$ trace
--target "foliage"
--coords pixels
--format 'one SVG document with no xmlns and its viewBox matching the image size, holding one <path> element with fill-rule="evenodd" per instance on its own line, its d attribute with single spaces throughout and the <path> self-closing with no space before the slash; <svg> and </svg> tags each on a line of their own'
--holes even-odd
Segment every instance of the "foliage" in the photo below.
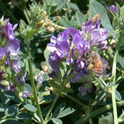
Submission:
<svg viewBox="0 0 124 124">
<path fill-rule="evenodd" d="M 36 0 L 11 1 L 9 2 L 0 0 L 0 6 L 1 4 L 0 13 L 1 18 L 0 21 L 0 98 L 0 123 L 5 124 L 17 123 L 20 124 L 66 124 L 66 123 L 73 124 L 82 124 L 87 123 L 91 124 L 95 123 L 102 124 L 116 124 L 124 122 L 124 115 L 123 111 L 124 99 L 123 95 L 124 67 L 124 57 L 123 53 L 124 49 L 123 41 L 124 27 L 124 18 L 123 13 L 124 9 L 123 2 L 118 4 L 117 1 L 108 1 L 106 2 L 102 0 L 93 0 L 87 1 L 82 7 L 79 0 L 42 0 L 34 1 Z M 10 23 L 12 21 L 18 23 L 18 30 L 15 30 L 17 26 Z M 112 4 L 115 4 L 115 6 L 108 7 Z M 8 16 L 10 20 L 4 18 Z M 4 13 L 5 17 L 2 16 Z"/>
</svg>

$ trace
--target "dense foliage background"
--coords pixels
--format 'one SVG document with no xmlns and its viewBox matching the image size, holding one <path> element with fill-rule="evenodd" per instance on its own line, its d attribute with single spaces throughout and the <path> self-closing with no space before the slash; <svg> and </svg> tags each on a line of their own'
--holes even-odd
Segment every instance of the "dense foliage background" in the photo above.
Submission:
<svg viewBox="0 0 124 124">
<path fill-rule="evenodd" d="M 123 111 L 124 99 L 124 91 L 123 89 L 124 85 L 123 81 L 124 75 L 124 53 L 124 41 L 123 43 L 124 35 L 124 18 L 123 14 L 124 10 L 123 3 L 124 5 L 124 0 L 56 0 L 0 0 L 0 18 L 2 18 L 0 21 L 1 27 L 6 25 L 6 17 L 13 24 L 19 24 L 16 30 L 10 26 L 12 28 L 10 32 L 15 30 L 14 39 L 16 35 L 16 38 L 20 40 L 20 45 L 19 58 L 22 71 L 20 75 L 22 79 L 26 78 L 23 84 L 15 84 L 17 88 L 15 92 L 6 90 L 1 88 L 0 95 L 0 123 L 5 124 L 48 124 L 53 124 L 85 124 L 118 124 L 114 118 L 116 113 L 113 114 L 112 106 L 114 102 L 119 107 L 117 111 L 119 123 L 124 123 L 124 115 Z M 85 23 L 88 18 L 92 19 L 94 15 L 100 13 L 101 25 L 102 23 L 101 27 L 107 29 L 109 34 L 107 41 L 108 41 L 108 50 L 104 50 L 99 53 L 102 56 L 107 60 L 108 64 L 107 76 L 103 76 L 103 80 L 97 78 L 88 77 L 78 81 L 78 83 L 70 83 L 73 75 L 69 74 L 67 79 L 66 73 L 62 70 L 65 66 L 64 61 L 60 67 L 61 75 L 60 77 L 56 74 L 59 78 L 51 74 L 51 68 L 48 63 L 49 59 L 50 51 L 46 48 L 48 43 L 50 43 L 50 39 L 52 36 L 56 36 L 61 32 L 69 27 L 74 27 L 79 30 L 81 30 L 81 25 Z M 89 81 L 90 79 L 95 80 L 93 84 L 93 90 L 84 96 L 80 93 L 78 89 L 82 82 Z M 116 5 L 119 11 L 119 16 L 109 10 L 109 6 L 114 5 L 112 4 Z M 64 84 L 56 84 L 55 81 L 66 82 L 70 85 Z M 59 87 L 64 87 L 64 90 L 57 94 Z M 11 78 L 17 81 L 14 77 L 13 72 L 9 70 L 10 72 Z M 113 98 L 113 92 L 115 93 L 114 96 L 117 98 Z M 1 33 L 2 28 L 0 28 L 0 37 Z M 114 65 L 116 69 L 114 71 L 113 67 Z M 6 86 L 7 84 L 3 83 L 2 85 Z M 1 37 L 0 41 L 1 40 L 5 41 Z M 3 64 L 0 60 L 0 64 Z M 111 83 L 113 80 L 114 84 Z M 117 73 L 115 71 L 117 68 Z M 64 81 L 61 81 L 62 78 Z M 95 50 L 97 51 L 97 47 Z M 12 61 L 16 58 L 12 59 Z M 66 77 L 67 80 L 64 79 Z"/>
</svg>

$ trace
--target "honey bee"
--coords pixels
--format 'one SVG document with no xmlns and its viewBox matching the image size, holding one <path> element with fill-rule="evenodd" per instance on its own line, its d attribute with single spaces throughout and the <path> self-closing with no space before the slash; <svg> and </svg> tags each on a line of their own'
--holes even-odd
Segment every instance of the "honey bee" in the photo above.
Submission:
<svg viewBox="0 0 124 124">
<path fill-rule="evenodd" d="M 91 69 L 94 73 L 97 77 L 98 76 L 102 74 L 103 72 L 103 66 L 104 68 L 102 60 L 99 54 L 94 51 L 90 50 L 87 50 L 84 56 L 84 60 L 86 63 L 87 69 Z"/>
<path fill-rule="evenodd" d="M 99 18 L 100 20 L 100 14 L 97 14 L 93 16 L 92 21 L 92 22 L 96 22 Z"/>
</svg>

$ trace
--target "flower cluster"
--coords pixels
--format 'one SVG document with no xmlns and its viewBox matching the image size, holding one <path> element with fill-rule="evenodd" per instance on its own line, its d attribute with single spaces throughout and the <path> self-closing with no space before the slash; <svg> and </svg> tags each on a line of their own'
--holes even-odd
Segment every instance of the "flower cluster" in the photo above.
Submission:
<svg viewBox="0 0 124 124">
<path fill-rule="evenodd" d="M 12 25 L 8 20 L 5 20 L 1 19 L 0 22 L 0 85 L 3 89 L 7 90 L 11 90 L 14 91 L 15 89 L 16 83 L 18 83 L 18 86 L 21 82 L 24 83 L 25 81 L 26 74 L 25 74 L 20 77 L 21 67 L 19 63 L 20 62 L 20 58 L 18 54 L 19 54 L 20 45 L 19 41 L 16 37 L 14 33 L 14 31 L 17 27 L 17 23 L 16 25 Z"/>
<path fill-rule="evenodd" d="M 62 32 L 58 34 L 58 36 L 57 37 L 53 36 L 51 37 L 51 41 L 48 45 L 49 49 L 52 50 L 52 51 L 49 58 L 49 62 L 52 68 L 53 72 L 58 73 L 60 68 L 60 66 L 59 66 L 61 62 L 66 61 L 67 65 L 73 67 L 74 73 L 75 73 L 75 77 L 72 80 L 72 82 L 75 82 L 82 77 L 87 74 L 87 71 L 86 62 L 84 58 L 85 55 L 88 50 L 92 50 L 95 48 L 97 48 L 99 50 L 103 49 L 107 49 L 107 43 L 106 39 L 108 38 L 108 31 L 105 29 L 100 27 L 101 23 L 101 21 L 100 19 L 94 20 L 96 21 L 90 20 L 88 19 L 83 25 L 81 30 L 75 29 L 77 28 L 70 27 Z M 79 87 L 79 91 L 82 91 L 83 88 L 81 88 L 85 85 L 84 83 L 80 89 Z M 92 90 L 88 90 L 89 93 Z M 85 92 L 86 94 L 86 91 Z"/>
</svg>

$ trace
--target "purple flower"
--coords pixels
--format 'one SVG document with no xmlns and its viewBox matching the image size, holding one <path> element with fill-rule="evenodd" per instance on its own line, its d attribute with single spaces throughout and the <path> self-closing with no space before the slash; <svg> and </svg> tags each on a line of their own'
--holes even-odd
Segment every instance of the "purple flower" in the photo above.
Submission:
<svg viewBox="0 0 124 124">
<path fill-rule="evenodd" d="M 67 63 L 67 65 L 71 65 L 74 61 L 74 50 L 72 49 L 71 53 L 70 51 L 70 56 L 68 57 L 66 61 Z"/>
<path fill-rule="evenodd" d="M 114 5 L 112 5 L 108 8 L 115 13 L 117 16 L 118 14 L 118 10 L 116 6 Z"/>
<path fill-rule="evenodd" d="M 1 28 L 0 30 L 1 42 L 2 42 L 0 46 L 0 68 L 1 66 L 0 73 L 0 86 L 5 90 L 9 90 L 14 91 L 19 88 L 15 88 L 21 86 L 22 87 L 25 82 L 25 79 L 27 75 L 27 71 L 26 73 L 23 73 L 23 70 L 20 65 L 20 58 L 18 54 L 19 53 L 20 45 L 19 41 L 16 37 L 14 32 L 17 27 L 17 24 L 13 26 L 9 21 L 10 20 L 0 20 L 3 21 L 3 22 L 0 28 Z M 25 92 L 24 93 L 24 97 L 28 96 L 29 93 Z M 17 83 L 18 82 L 20 83 Z"/>
<path fill-rule="evenodd" d="M 26 98 L 30 96 L 32 94 L 28 91 L 23 91 L 23 93 L 22 97 Z"/>
<path fill-rule="evenodd" d="M 98 50 L 105 49 L 107 49 L 107 43 L 106 39 L 108 38 L 108 31 L 105 29 L 100 27 L 101 23 L 101 20 L 98 20 L 94 22 L 93 21 L 88 19 L 83 25 L 82 28 L 82 30 L 78 30 L 74 28 L 71 27 L 58 34 L 56 37 L 54 36 L 51 37 L 51 41 L 48 45 L 51 51 L 51 53 L 49 57 L 49 62 L 51 66 L 53 72 L 57 73 L 55 74 L 57 75 L 60 70 L 60 66 L 62 62 L 66 62 L 67 66 L 71 66 L 72 70 L 74 70 L 75 74 L 74 79 L 73 77 L 72 82 L 75 82 L 82 78 L 86 73 L 88 69 L 87 68 L 86 62 L 84 56 L 87 50 L 91 49 L 91 51 L 94 47 L 96 48 L 97 46 Z"/>
<path fill-rule="evenodd" d="M 104 49 L 106 46 L 106 40 L 108 37 L 108 31 L 105 29 L 104 28 L 100 28 L 101 22 L 100 20 L 95 21 L 97 22 L 92 22 L 92 20 L 88 20 L 82 27 L 82 31 L 81 29 L 80 33 L 82 41 L 85 43 L 85 48 L 86 50 L 90 49 L 95 46 L 99 46 Z"/>
<path fill-rule="evenodd" d="M 5 62 L 5 66 L 8 67 L 10 64 L 10 57 L 8 56 Z"/>
<path fill-rule="evenodd" d="M 43 77 L 41 73 L 39 73 L 36 80 L 39 85 L 42 84 L 43 80 Z"/>
<path fill-rule="evenodd" d="M 13 91 L 14 92 L 15 91 L 15 87 L 13 83 L 11 81 L 10 83 L 9 90 Z"/>
<path fill-rule="evenodd" d="M 51 53 L 49 59 L 49 63 L 51 66 L 54 72 L 58 72 L 59 70 L 59 64 L 61 61 L 61 60 L 57 54 L 56 55 L 56 51 L 55 51 Z"/>
<path fill-rule="evenodd" d="M 61 58 L 67 57 L 69 53 L 69 45 L 67 41 L 60 41 L 62 42 L 57 42 L 56 47 L 57 49 L 56 54 Z"/>
<path fill-rule="evenodd" d="M 84 95 L 82 96 L 86 95 L 86 94 L 91 92 L 93 88 L 93 87 L 91 83 L 84 83 L 83 85 L 78 88 L 78 89 L 81 93 L 81 95 Z"/>
<path fill-rule="evenodd" d="M 69 28 L 67 29 L 63 32 L 59 33 L 57 37 L 54 37 L 56 36 L 51 37 L 51 43 L 48 44 L 49 47 L 54 47 L 54 50 L 56 50 L 56 55 L 57 53 L 58 57 L 62 58 L 67 57 L 69 56 L 70 46 L 71 48 L 71 43 L 72 43 L 69 38 L 71 38 L 68 36 L 72 35 L 72 38 L 74 36 L 74 32 L 77 32 L 78 30 L 74 28 Z"/>
<path fill-rule="evenodd" d="M 16 74 L 15 79 L 16 82 L 18 83 L 25 84 L 25 80 L 28 73 L 29 72 L 24 72 L 26 73 L 22 74 L 21 70 L 20 73 Z"/>
<path fill-rule="evenodd" d="M 0 82 L 4 76 L 5 78 L 5 74 L 4 70 L 0 70 Z"/>
<path fill-rule="evenodd" d="M 15 62 L 14 60 L 12 64 L 12 68 L 15 72 L 19 73 L 21 70 L 21 68 L 19 64 L 19 60 L 15 60 Z"/>
<path fill-rule="evenodd" d="M 5 46 L 4 50 L 7 54 L 8 53 L 13 56 L 17 56 L 18 55 L 18 51 L 20 47 L 19 46 L 19 42 L 16 38 L 12 43 L 10 43 L 6 46 Z"/>
<path fill-rule="evenodd" d="M 48 45 L 51 50 L 54 51 L 50 54 L 49 61 L 49 62 L 52 68 L 55 72 L 58 72 L 59 70 L 59 63 L 64 59 L 66 59 L 66 61 L 68 64 L 69 66 L 72 62 L 73 63 L 74 52 L 73 48 L 74 44 L 73 39 L 75 35 L 75 33 L 78 33 L 79 35 L 79 31 L 77 29 L 73 28 L 69 28 L 64 31 L 58 34 L 58 35 L 56 38 L 55 36 L 51 37 L 51 41 Z"/>
<path fill-rule="evenodd" d="M 91 44 L 92 46 L 99 45 L 101 47 L 106 46 L 107 45 L 106 40 L 108 37 L 108 31 L 104 29 L 100 28 L 100 29 L 93 30 L 91 34 Z"/>
<path fill-rule="evenodd" d="M 16 24 L 13 26 L 9 21 L 5 26 L 4 28 L 5 32 L 6 39 L 9 43 L 6 48 L 6 49 L 9 48 L 7 49 L 11 51 L 9 52 L 14 51 L 18 51 L 20 47 L 20 44 L 18 40 L 15 36 L 14 31 L 17 27 L 17 24 Z"/>
<path fill-rule="evenodd" d="M 15 38 L 14 30 L 16 29 L 17 25 L 17 24 L 13 26 L 9 21 L 5 26 L 5 33 L 6 37 L 9 42 L 13 41 Z"/>
<path fill-rule="evenodd" d="M 25 79 L 28 74 L 28 72 L 24 72 L 26 73 L 21 77 L 21 83 L 24 84 L 25 83 Z"/>
<path fill-rule="evenodd" d="M 75 77 L 70 81 L 73 83 L 78 82 L 78 80 L 83 78 L 83 77 L 87 75 L 86 71 L 84 70 L 86 69 L 82 69 L 78 70 L 80 69 L 76 70 L 77 68 L 72 72 L 75 73 Z"/>
<path fill-rule="evenodd" d="M 0 47 L 0 60 L 2 60 L 4 58 L 5 54 L 3 48 Z"/>
</svg>

